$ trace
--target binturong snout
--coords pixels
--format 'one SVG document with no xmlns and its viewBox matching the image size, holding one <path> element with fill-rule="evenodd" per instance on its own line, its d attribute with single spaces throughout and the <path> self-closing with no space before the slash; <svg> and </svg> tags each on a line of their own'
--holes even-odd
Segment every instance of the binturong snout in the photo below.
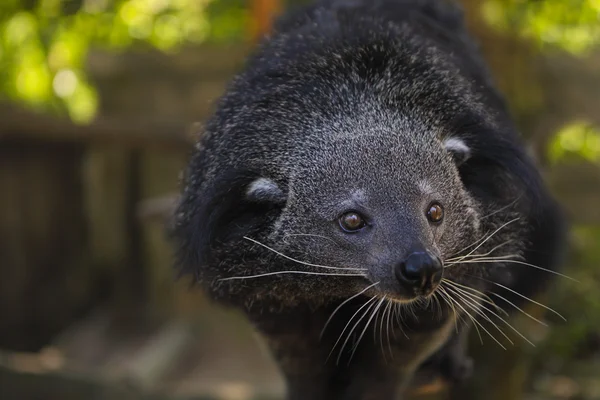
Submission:
<svg viewBox="0 0 600 400">
<path fill-rule="evenodd" d="M 426 296 L 432 293 L 437 287 L 442 279 L 443 271 L 443 265 L 439 257 L 426 250 L 416 250 L 409 253 L 407 257 L 395 267 L 395 273 L 396 277 L 403 287 L 407 290 L 418 295 Z"/>
</svg>

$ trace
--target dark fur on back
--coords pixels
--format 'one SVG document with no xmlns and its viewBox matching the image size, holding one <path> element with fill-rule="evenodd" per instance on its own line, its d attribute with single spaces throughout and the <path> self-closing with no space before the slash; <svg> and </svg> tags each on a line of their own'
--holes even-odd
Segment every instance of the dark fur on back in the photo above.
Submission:
<svg viewBox="0 0 600 400">
<path fill-rule="evenodd" d="M 391 398 L 429 356 L 450 375 L 461 359 L 443 345 L 452 342 L 450 327 L 455 316 L 447 306 L 436 316 L 431 303 L 417 305 L 402 323 L 387 329 L 398 332 L 390 343 L 393 362 L 378 347 L 364 339 L 352 352 L 340 350 L 340 364 L 327 359 L 349 320 L 375 296 L 393 296 L 385 286 L 387 266 L 406 255 L 408 239 L 433 247 L 445 261 L 476 247 L 478 255 L 514 257 L 543 268 L 554 269 L 560 260 L 564 232 L 561 214 L 524 149 L 501 96 L 494 87 L 476 47 L 465 31 L 460 10 L 449 0 L 327 0 L 300 9 L 279 19 L 272 37 L 264 41 L 249 60 L 244 71 L 233 80 L 209 122 L 188 167 L 182 199 L 176 215 L 175 237 L 178 243 L 178 264 L 184 272 L 193 273 L 207 292 L 218 301 L 242 308 L 268 341 L 285 375 L 291 399 L 346 399 Z M 498 281 L 529 297 L 537 292 L 549 274 L 527 266 L 504 261 L 458 265 L 443 271 L 448 278 L 479 291 L 498 289 L 487 281 Z M 375 210 L 373 236 L 347 238 L 330 230 L 340 199 Z M 431 198 L 442 198 L 449 210 L 445 227 L 429 227 L 421 218 L 421 207 Z M 382 285 L 352 300 L 335 314 L 323 338 L 320 333 L 337 306 L 378 279 Z M 445 146 L 450 138 L 470 151 L 460 160 Z M 367 278 L 344 276 L 365 267 Z M 509 292 L 502 295 L 517 305 L 523 299 Z M 226 279 L 268 273 L 263 278 L 232 280 Z M 289 270 L 315 274 L 277 274 Z M 408 329 L 410 340 L 404 340 L 400 331 Z M 497 234 L 481 243 L 481 239 L 497 230 Z"/>
</svg>

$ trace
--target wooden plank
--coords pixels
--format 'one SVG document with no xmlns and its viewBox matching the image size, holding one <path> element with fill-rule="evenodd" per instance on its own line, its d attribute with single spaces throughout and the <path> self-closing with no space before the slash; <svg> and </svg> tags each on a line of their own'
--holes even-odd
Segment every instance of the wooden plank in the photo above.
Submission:
<svg viewBox="0 0 600 400">
<path fill-rule="evenodd" d="M 129 123 L 124 120 L 101 118 L 89 125 L 82 126 L 74 124 L 68 120 L 41 114 L 7 105 L 0 105 L 0 141 L 12 140 L 29 141 L 34 140 L 47 142 L 93 144 L 106 144 L 137 148 L 158 148 L 164 151 L 188 151 L 192 146 L 195 140 L 194 135 L 199 132 L 190 133 L 188 124 L 158 122 L 149 120 L 143 122 Z"/>
<path fill-rule="evenodd" d="M 140 225 L 142 257 L 145 269 L 145 277 L 148 288 L 148 307 L 157 313 L 161 313 L 166 316 L 172 315 L 176 306 L 174 281 L 176 277 L 173 256 L 173 244 L 168 239 L 168 225 L 172 219 L 175 196 L 171 197 L 165 194 L 178 192 L 181 172 L 185 167 L 186 159 L 180 154 L 174 153 L 166 154 L 156 151 L 147 150 L 141 155 L 140 190 L 140 199 L 150 199 L 158 197 L 157 201 L 135 203 L 136 222 Z M 165 213 L 159 213 L 161 208 L 169 210 Z M 140 218 L 140 213 L 145 213 L 146 218 Z M 148 212 L 155 217 L 148 218 Z"/>
<path fill-rule="evenodd" d="M 111 300 L 116 310 L 125 314 L 130 312 L 135 313 L 134 309 L 141 304 L 145 304 L 147 291 L 145 273 L 142 258 L 140 224 L 135 214 L 137 204 L 140 199 L 138 169 L 139 159 L 135 157 L 135 150 L 103 145 L 90 146 L 84 157 L 83 180 L 84 203 L 87 216 L 87 229 L 90 242 L 91 262 L 94 266 L 103 272 L 107 286 L 112 292 Z"/>
<path fill-rule="evenodd" d="M 174 212 L 179 198 L 179 193 L 170 193 L 162 196 L 154 197 L 143 200 L 139 203 L 137 213 L 140 220 L 156 222 L 167 224 Z"/>
<path fill-rule="evenodd" d="M 80 169 L 84 148 L 76 144 L 55 144 L 44 146 L 37 143 L 16 143 L 7 141 L 0 145 L 0 274 L 0 346 L 26 350 L 37 349 L 95 301 L 99 288 L 96 272 L 89 263 L 89 257 L 85 211 L 83 205 Z"/>
</svg>

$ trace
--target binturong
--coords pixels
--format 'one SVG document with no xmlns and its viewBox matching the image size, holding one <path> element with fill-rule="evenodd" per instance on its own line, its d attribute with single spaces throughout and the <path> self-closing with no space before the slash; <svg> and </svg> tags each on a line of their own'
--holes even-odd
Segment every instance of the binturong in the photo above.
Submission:
<svg viewBox="0 0 600 400">
<path fill-rule="evenodd" d="M 248 61 L 243 71 L 232 81 L 207 124 L 185 174 L 183 194 L 174 219 L 179 269 L 190 274 L 216 302 L 241 309 L 267 342 L 287 384 L 288 399 L 400 399 L 416 372 L 428 367 L 452 382 L 465 378 L 471 368 L 464 336 L 477 328 L 487 346 L 509 346 L 511 341 L 529 339 L 513 328 L 505 312 L 517 311 L 544 287 L 560 263 L 565 236 L 562 215 L 524 147 L 503 100 L 495 88 L 477 48 L 465 31 L 461 9 L 448 0 L 322 0 L 284 15 Z"/>
</svg>

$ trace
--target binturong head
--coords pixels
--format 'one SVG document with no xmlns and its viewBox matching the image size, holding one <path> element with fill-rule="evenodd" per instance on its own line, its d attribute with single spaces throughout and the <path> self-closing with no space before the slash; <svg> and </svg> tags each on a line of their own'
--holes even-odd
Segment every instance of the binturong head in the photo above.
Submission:
<svg viewBox="0 0 600 400">
<path fill-rule="evenodd" d="M 180 207 L 189 213 L 178 216 L 186 223 L 181 226 L 184 247 L 182 264 L 192 269 L 215 297 L 237 303 L 273 299 L 279 304 L 324 303 L 337 299 L 346 299 L 369 286 L 368 295 L 382 297 L 402 303 L 431 298 L 438 291 L 443 278 L 461 282 L 472 267 L 468 264 L 447 268 L 449 262 L 481 237 L 479 204 L 466 189 L 459 172 L 460 166 L 470 158 L 470 148 L 465 141 L 395 112 L 378 111 L 376 121 L 370 113 L 312 126 L 313 135 L 310 141 L 292 146 L 275 160 L 269 171 L 253 171 L 251 160 L 243 173 L 223 167 L 214 186 L 200 190 L 189 184 L 185 197 L 191 202 Z"/>
<path fill-rule="evenodd" d="M 443 138 L 427 132 L 425 127 L 401 118 L 380 120 L 371 127 L 351 124 L 328 134 L 316 143 L 302 147 L 302 156 L 294 155 L 294 169 L 287 186 L 287 201 L 267 239 L 270 246 L 301 260 L 330 268 L 313 268 L 313 272 L 361 275 L 373 285 L 371 292 L 401 302 L 411 302 L 420 298 L 427 298 L 435 292 L 444 277 L 459 279 L 457 268 L 444 270 L 444 261 L 477 240 L 480 233 L 478 205 L 465 189 L 459 176 L 458 164 L 468 158 L 468 146 L 458 138 Z M 330 286 L 327 293 L 346 295 L 352 291 L 356 292 L 355 281 L 364 286 L 360 279 L 336 277 L 336 287 Z"/>
</svg>

